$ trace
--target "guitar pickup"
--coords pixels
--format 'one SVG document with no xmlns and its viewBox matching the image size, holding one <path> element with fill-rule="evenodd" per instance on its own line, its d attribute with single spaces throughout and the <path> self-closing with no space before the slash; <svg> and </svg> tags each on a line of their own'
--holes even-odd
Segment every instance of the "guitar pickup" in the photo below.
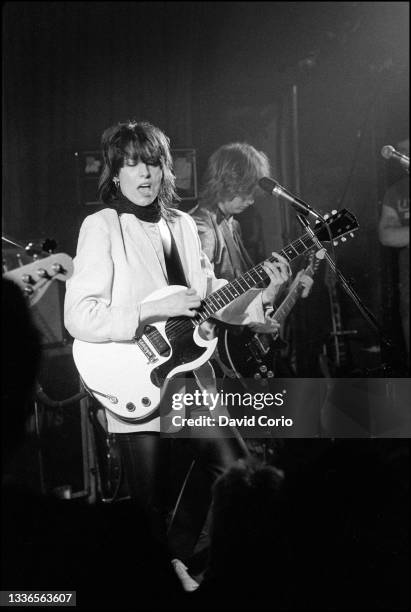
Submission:
<svg viewBox="0 0 411 612">
<path fill-rule="evenodd" d="M 163 337 L 156 327 L 148 325 L 144 329 L 144 334 L 147 338 L 158 354 L 164 357 L 168 357 L 171 353 L 171 349 L 169 345 Z"/>
</svg>

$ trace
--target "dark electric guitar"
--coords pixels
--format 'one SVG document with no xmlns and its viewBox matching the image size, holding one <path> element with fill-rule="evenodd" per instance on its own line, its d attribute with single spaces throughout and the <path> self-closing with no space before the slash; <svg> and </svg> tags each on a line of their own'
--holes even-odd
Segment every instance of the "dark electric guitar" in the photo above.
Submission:
<svg viewBox="0 0 411 612">
<path fill-rule="evenodd" d="M 286 345 L 279 332 L 267 333 L 254 332 L 246 326 L 225 325 L 220 323 L 219 327 L 217 351 L 215 356 L 224 374 L 231 378 L 238 378 L 244 388 L 251 392 L 255 392 L 268 385 L 270 380 L 276 376 L 275 363 L 277 356 Z M 281 325 L 281 329 L 285 321 L 301 295 L 303 288 L 301 278 L 304 274 L 313 277 L 321 261 L 321 257 L 315 257 L 314 252 L 310 254 L 309 263 L 306 268 L 299 271 L 293 281 L 285 297 L 270 317 Z"/>
<path fill-rule="evenodd" d="M 195 317 L 172 317 L 146 326 L 139 336 L 130 341 L 91 343 L 75 339 L 73 346 L 73 357 L 80 375 L 88 391 L 106 408 L 115 415 L 131 422 L 139 421 L 154 413 L 159 406 L 162 394 L 172 379 L 179 374 L 197 369 L 211 357 L 215 350 L 219 338 L 207 339 L 201 334 L 200 326 L 223 308 L 262 282 L 269 283 L 269 277 L 261 262 L 241 276 L 204 298 Z M 358 223 L 351 213 L 343 209 L 311 230 L 319 241 L 327 242 L 348 234 L 358 228 Z M 311 233 L 307 232 L 282 250 L 280 254 L 290 262 L 310 250 L 317 244 Z M 150 301 L 162 298 L 185 289 L 185 287 L 174 285 L 160 289 L 149 295 L 144 301 Z"/>
</svg>

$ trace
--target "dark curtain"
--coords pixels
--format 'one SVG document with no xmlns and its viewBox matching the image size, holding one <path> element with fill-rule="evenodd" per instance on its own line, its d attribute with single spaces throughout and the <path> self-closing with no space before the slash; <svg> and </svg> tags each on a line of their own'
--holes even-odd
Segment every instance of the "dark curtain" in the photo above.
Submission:
<svg viewBox="0 0 411 612">
<path fill-rule="evenodd" d="M 192 3 L 134 2 L 21 2 L 6 4 L 3 10 L 3 74 L 4 96 L 3 129 L 3 231 L 24 243 L 38 237 L 50 236 L 57 240 L 60 249 L 73 254 L 79 225 L 88 212 L 78 201 L 76 189 L 76 171 L 74 153 L 80 150 L 99 149 L 102 130 L 115 122 L 132 118 L 148 120 L 160 126 L 170 138 L 174 147 L 192 146 L 192 66 L 196 56 L 196 31 L 200 25 Z"/>
</svg>

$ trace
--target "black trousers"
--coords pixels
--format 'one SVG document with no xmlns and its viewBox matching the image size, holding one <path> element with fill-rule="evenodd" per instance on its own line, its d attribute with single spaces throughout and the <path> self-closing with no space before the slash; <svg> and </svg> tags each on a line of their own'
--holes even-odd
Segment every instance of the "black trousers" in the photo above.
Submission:
<svg viewBox="0 0 411 612">
<path fill-rule="evenodd" d="M 178 558 L 189 564 L 192 555 L 207 518 L 211 500 L 213 483 L 226 469 L 239 459 L 249 456 L 247 448 L 237 430 L 231 430 L 232 437 L 227 437 L 227 428 L 211 427 L 208 437 L 203 427 L 201 439 L 196 437 L 172 439 L 155 432 L 116 434 L 124 469 L 128 482 L 131 497 L 145 509 L 151 523 L 154 536 L 167 548 L 172 558 Z M 179 502 L 170 523 L 167 527 L 167 497 L 169 493 L 170 462 L 172 447 L 177 444 L 185 446 L 194 460 Z"/>
</svg>

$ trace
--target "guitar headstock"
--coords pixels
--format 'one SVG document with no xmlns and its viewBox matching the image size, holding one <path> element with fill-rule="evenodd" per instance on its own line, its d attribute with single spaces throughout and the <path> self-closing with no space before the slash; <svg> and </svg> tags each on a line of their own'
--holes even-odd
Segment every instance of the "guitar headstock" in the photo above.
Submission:
<svg viewBox="0 0 411 612">
<path fill-rule="evenodd" d="M 333 211 L 324 215 L 325 222 L 317 221 L 314 227 L 314 232 L 317 238 L 322 242 L 329 242 L 332 240 L 334 247 L 340 242 L 345 242 L 348 236 L 353 237 L 355 231 L 359 230 L 359 226 L 357 220 L 354 215 L 345 209 L 341 209 L 340 211 Z"/>
<path fill-rule="evenodd" d="M 18 284 L 28 298 L 30 307 L 37 303 L 43 295 L 53 280 L 67 281 L 73 273 L 73 264 L 72 259 L 69 255 L 62 253 L 58 253 L 42 259 L 38 259 L 31 263 L 17 268 L 4 274 L 3 277 L 11 280 Z"/>
</svg>

